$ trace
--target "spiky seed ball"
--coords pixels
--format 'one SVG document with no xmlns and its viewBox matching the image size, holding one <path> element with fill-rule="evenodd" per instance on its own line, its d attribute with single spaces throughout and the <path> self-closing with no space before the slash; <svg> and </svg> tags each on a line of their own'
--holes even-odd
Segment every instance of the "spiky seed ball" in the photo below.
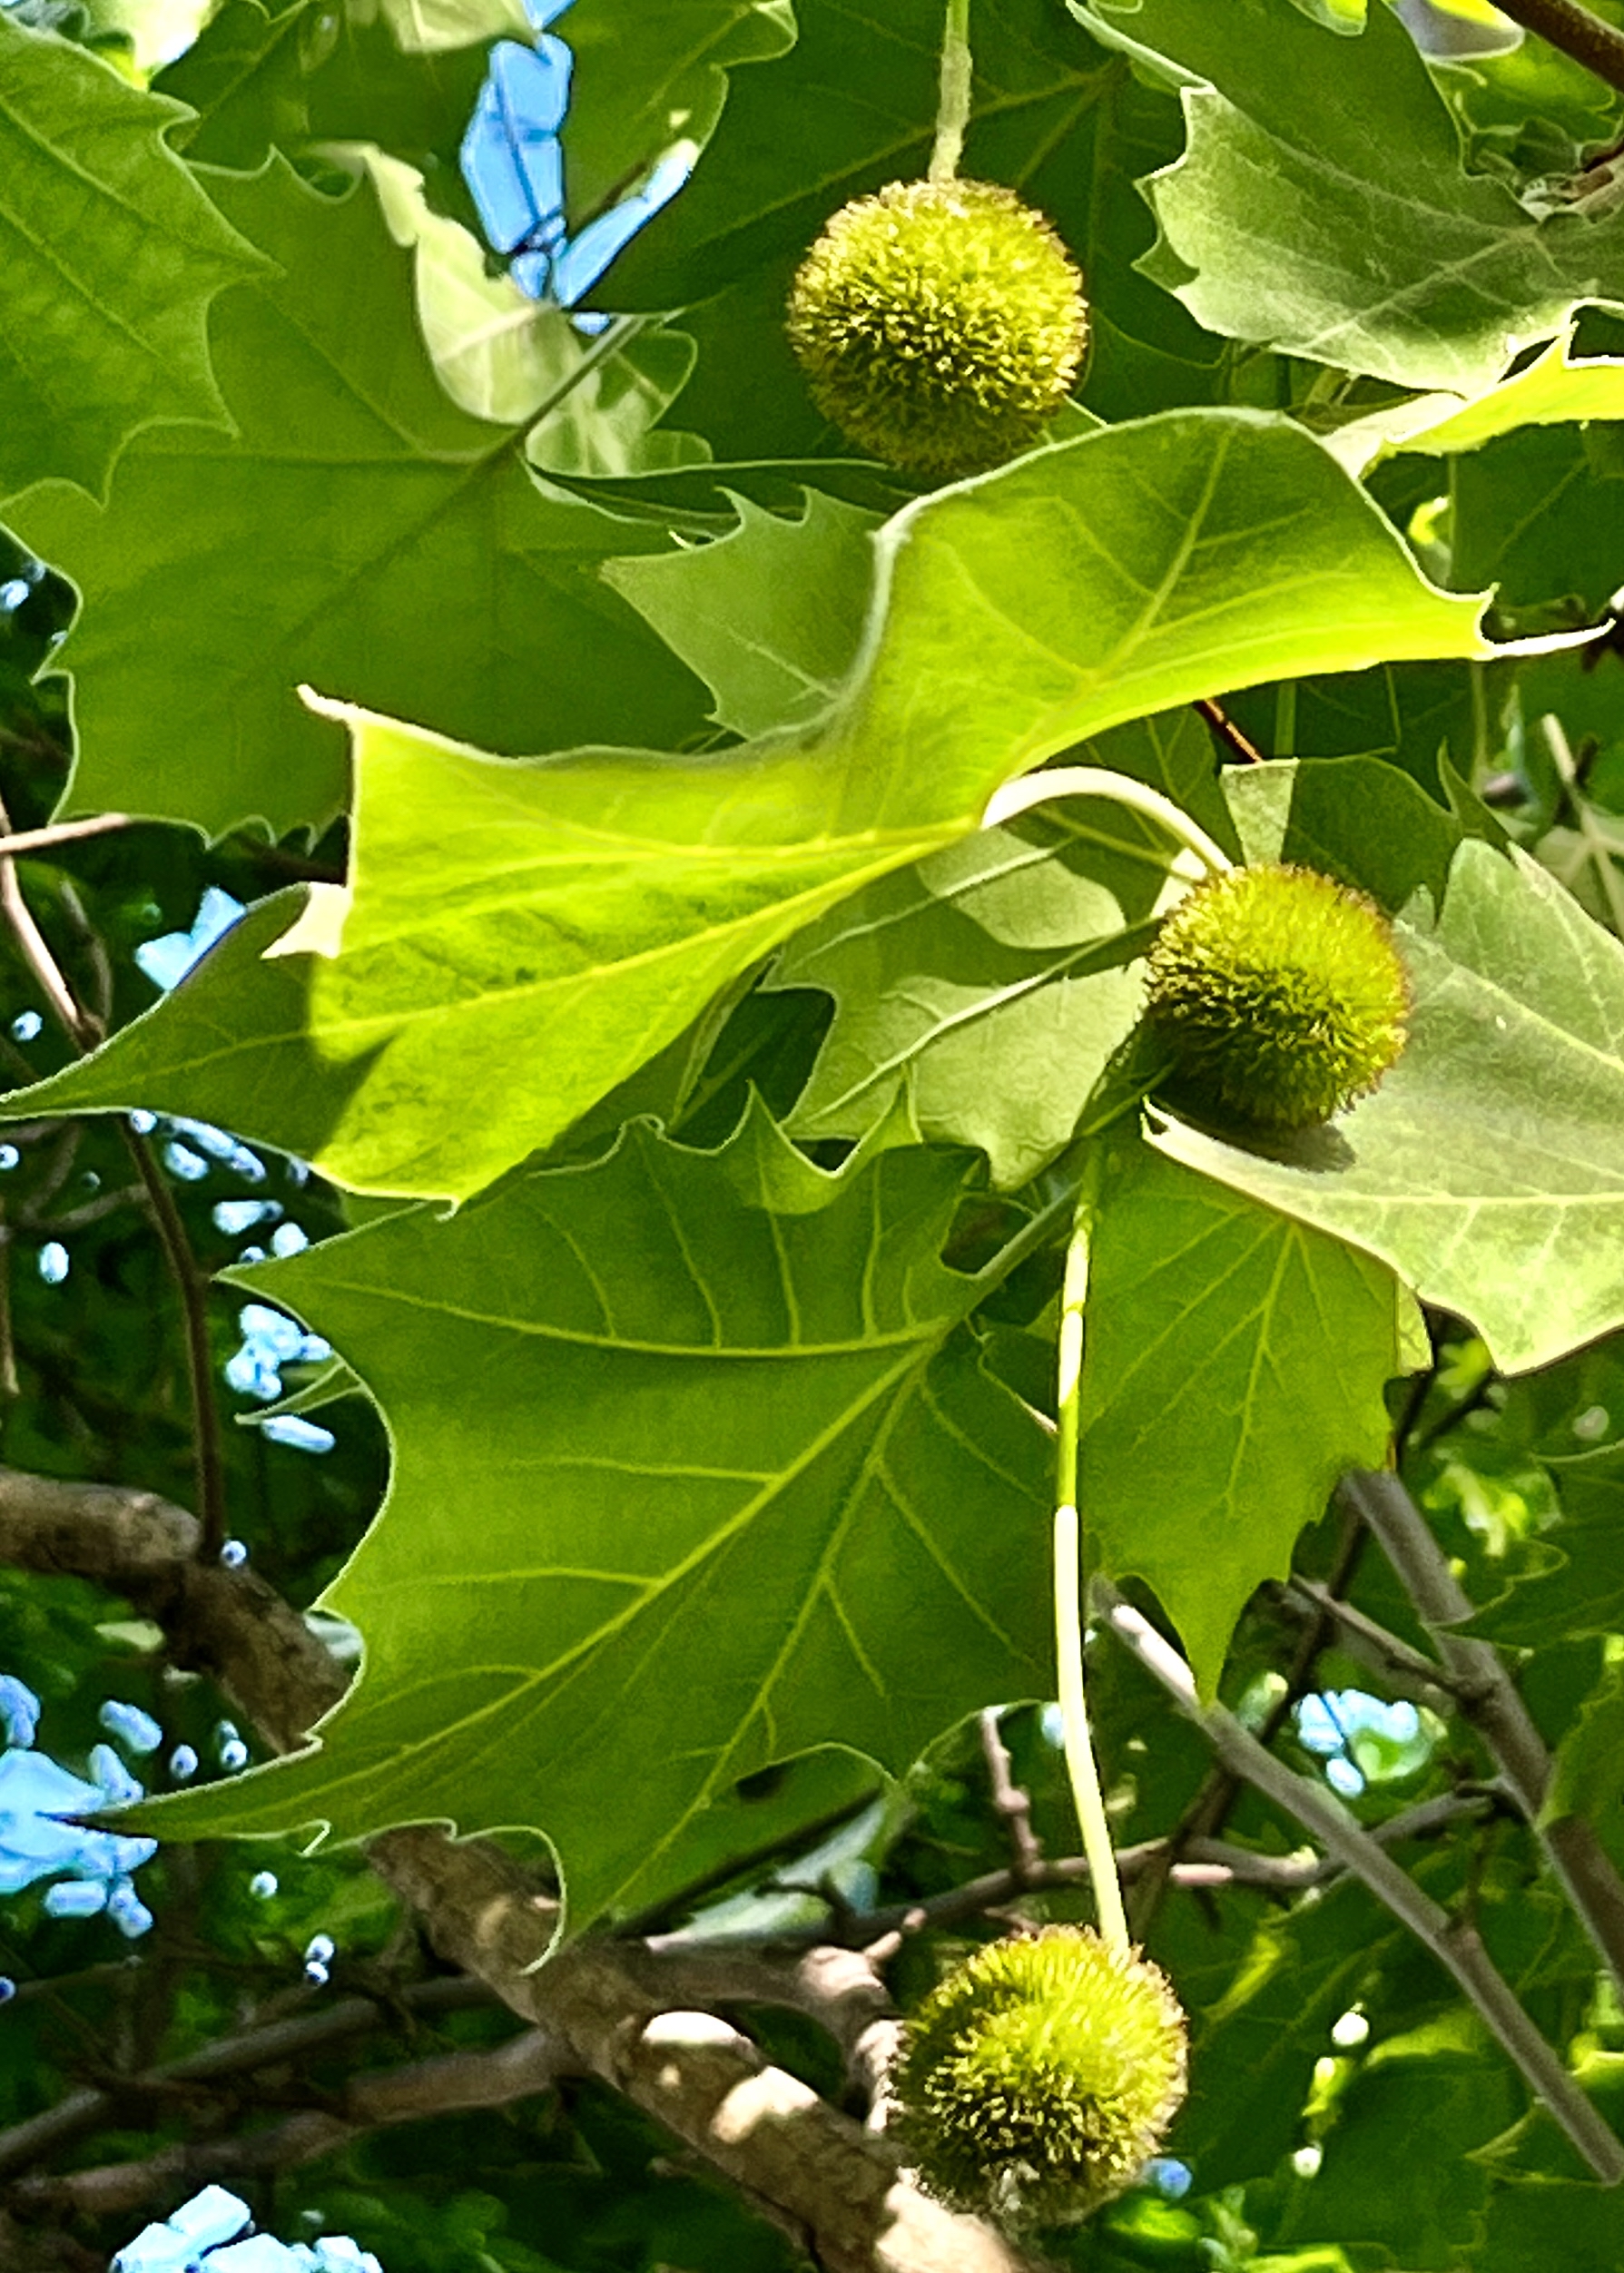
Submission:
<svg viewBox="0 0 1624 2273">
<path fill-rule="evenodd" d="M 1411 993 L 1387 919 L 1366 896 L 1306 866 L 1268 863 L 1232 871 L 1197 885 L 1165 920 L 1148 959 L 1147 1020 L 1185 1080 L 1201 1099 L 1259 1127 L 1289 1132 L 1322 1123 L 1373 1087 L 1404 1048 Z"/>
<path fill-rule="evenodd" d="M 1087 306 L 1080 275 L 1048 222 L 1003 186 L 956 180 L 898 182 L 845 206 L 831 221 L 797 273 L 789 302 L 788 335 L 819 409 L 857 446 L 893 464 L 929 477 L 956 477 L 990 467 L 1031 442 L 1065 400 L 1079 367 L 1087 335 Z"/>
<path fill-rule="evenodd" d="M 1010 2227 L 1057 2224 L 1084 2218 L 1131 2184 L 1159 2145 L 1185 2094 L 1187 2032 L 1184 2013 L 1165 1975 L 1147 1959 L 1111 1950 L 1091 1928 L 1055 1927 L 1031 1938 L 1004 1940 L 983 1948 L 938 1986 L 909 2025 L 891 2085 L 896 2103 L 895 2136 L 929 2189 L 951 2207 L 993 2216 Z"/>
</svg>

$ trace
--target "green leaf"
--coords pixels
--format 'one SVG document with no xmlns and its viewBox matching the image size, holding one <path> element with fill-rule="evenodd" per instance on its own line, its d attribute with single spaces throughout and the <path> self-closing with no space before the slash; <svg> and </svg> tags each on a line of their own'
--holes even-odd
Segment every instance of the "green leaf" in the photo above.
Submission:
<svg viewBox="0 0 1624 2273">
<path fill-rule="evenodd" d="M 1166 1919 L 1158 1936 L 1157 1960 L 1171 1970 L 1192 2017 L 1191 2072 L 1225 2080 L 1225 2089 L 1194 2091 L 1168 2142 L 1170 2150 L 1193 2165 L 1203 2194 L 1271 2174 L 1299 2144 L 1316 2063 L 1325 2056 L 1335 2021 L 1354 2004 L 1373 1969 L 1397 1937 L 1368 1893 L 1344 1880 L 1314 1904 L 1299 1904 L 1287 1917 L 1268 1918 L 1243 1939 L 1234 1914 L 1225 1921 L 1229 1931 L 1216 1937 L 1189 1912 Z"/>
<path fill-rule="evenodd" d="M 1624 2239 L 1619 2234 L 1618 2189 L 1586 2184 L 1530 2181 L 1497 2189 L 1490 2205 L 1484 2235 L 1470 2255 L 1471 2273 L 1551 2273 L 1553 2235 L 1561 2237 L 1561 2248 L 1570 2260 L 1593 2273 L 1624 2273 Z"/>
<path fill-rule="evenodd" d="M 178 130 L 176 142 L 192 162 L 257 172 L 272 148 L 301 154 L 311 143 L 378 142 L 418 165 L 432 160 L 448 186 L 457 182 L 457 150 L 486 71 L 483 44 L 406 52 L 373 6 L 297 0 L 272 12 L 259 0 L 227 0 L 191 48 L 158 76 L 158 87 L 190 105 L 198 120 Z M 485 0 L 469 0 L 486 14 Z"/>
<path fill-rule="evenodd" d="M 1287 2242 L 1321 2239 L 1380 2253 L 1364 2260 L 1416 2273 L 1457 2273 L 1481 2218 L 1491 2182 L 1478 2153 L 1523 2111 L 1509 2067 L 1493 2053 L 1449 2040 L 1468 2034 L 1465 2027 L 1446 2026 L 1386 2041 L 1360 2064 L 1338 2106 L 1319 2172 L 1296 2189 L 1281 2232 L 1269 2239 Z"/>
<path fill-rule="evenodd" d="M 1473 1322 L 1505 1372 L 1542 1364 L 1624 1321 L 1624 1254 L 1618 1236 L 1624 1196 L 1624 950 L 1529 860 L 1467 840 L 1456 851 L 1436 919 L 1420 894 L 1405 910 L 1398 933 L 1415 993 L 1410 1042 L 1379 1091 L 1326 1130 L 1282 1146 L 1276 1157 L 1168 1120 L 1151 1138 L 1164 1154 L 1361 1246 L 1390 1264 L 1423 1300 Z M 1302 841 L 1292 822 L 1247 844 L 1249 856 L 1297 858 L 1348 874 L 1385 898 L 1377 874 L 1361 877 L 1364 819 L 1345 809 L 1340 860 Z M 1306 784 L 1330 769 L 1304 766 L 1298 778 Z"/>
<path fill-rule="evenodd" d="M 557 1136 L 685 1028 L 714 992 L 785 938 L 863 883 L 969 834 L 992 790 L 1011 774 L 1136 714 L 1292 668 L 1352 667 L 1383 654 L 1478 653 L 1474 605 L 1426 586 L 1379 514 L 1321 448 L 1283 420 L 1219 412 L 1172 415 L 1093 435 L 910 506 L 880 534 L 877 595 L 860 664 L 836 709 L 814 728 L 697 761 L 599 749 L 517 768 L 392 722 L 355 713 L 355 894 L 336 961 L 330 911 L 309 981 L 308 1046 L 346 1090 L 342 1105 L 281 1104 L 262 1081 L 228 1112 L 208 1059 L 213 1117 L 247 1135 L 298 1149 L 283 1123 L 326 1117 L 335 1133 L 313 1157 L 339 1181 L 364 1189 L 462 1196 Z M 158 1014 L 50 1087 L 55 1104 L 145 1104 L 201 1117 Z M 289 983 L 279 974 L 276 1006 L 221 999 L 218 1018 L 298 1048 L 300 1029 L 277 1027 Z M 576 655 L 559 698 L 605 699 Z M 443 685 L 447 652 L 431 643 L 423 656 Z M 14 1095 L 8 1111 L 34 1112 L 39 1089 Z"/>
<path fill-rule="evenodd" d="M 1585 1816 L 1615 1855 L 1624 1854 L 1624 1661 L 1613 1658 L 1556 1750 L 1551 1783 L 1541 1810 L 1541 1821 L 1549 1825 L 1575 1815 Z"/>
<path fill-rule="evenodd" d="M 1422 397 L 1338 428 L 1332 447 L 1352 470 L 1363 471 L 1378 458 L 1399 453 L 1454 454 L 1474 450 L 1501 436 L 1521 428 L 1624 418 L 1624 359 L 1572 356 L 1576 325 L 1570 323 L 1565 332 L 1516 375 L 1468 400 L 1448 396 Z"/>
<path fill-rule="evenodd" d="M 1624 577 L 1624 464 L 1618 456 L 1622 426 L 1568 426 L 1535 427 L 1506 437 L 1457 460 L 1451 470 L 1451 581 L 1477 590 L 1492 581 L 1501 610 L 1541 613 L 1536 619 L 1571 624 L 1576 614 L 1566 603 L 1577 600 L 1579 621 L 1597 619 Z"/>
<path fill-rule="evenodd" d="M 461 1831 L 527 1824 L 555 1842 L 567 1880 L 573 1926 L 668 1893 L 685 1832 L 743 1776 L 820 1744 L 841 1744 L 901 1770 L 945 1726 L 981 1704 L 1047 1688 L 1046 1441 L 1021 1404 L 983 1374 L 961 1323 L 981 1290 L 937 1260 L 962 1187 L 964 1157 L 890 1149 L 830 1177 L 808 1165 L 758 1111 L 718 1155 L 689 1153 L 634 1125 L 613 1156 L 588 1169 L 528 1173 L 445 1220 L 418 1209 L 234 1280 L 307 1316 L 352 1363 L 387 1414 L 398 1460 L 388 1506 L 325 1600 L 367 1637 L 360 1688 L 324 1726 L 320 1751 L 153 1809 L 172 1835 L 266 1831 L 321 1819 L 348 1839 L 392 1822 L 448 1819 Z M 445 1520 L 450 1507 L 478 1508 L 477 1522 Z"/>
<path fill-rule="evenodd" d="M 379 0 L 381 14 L 403 51 L 428 53 L 485 43 L 500 36 L 528 37 L 530 26 L 522 0 Z"/>
<path fill-rule="evenodd" d="M 775 988 L 822 988 L 837 1004 L 833 1025 L 789 1125 L 802 1137 L 860 1136 L 884 1119 L 903 1090 L 911 1123 L 929 1139 L 978 1146 L 988 1154 L 995 1186 L 1019 1187 L 1068 1142 L 1089 1097 L 1139 1016 L 1142 990 L 1137 959 L 1149 941 L 1152 915 L 1165 905 L 1176 848 L 1155 824 L 1109 801 L 1072 797 L 1051 813 L 979 832 L 848 900 L 792 941 L 772 975 Z M 1196 712 L 1189 710 L 1114 730 L 1078 754 L 1153 782 L 1206 823 L 1203 794 L 1212 782 L 1212 743 Z M 1214 792 L 1218 831 L 1228 834 L 1227 813 Z"/>
<path fill-rule="evenodd" d="M 1229 704 L 1230 713 L 1265 753 L 1277 759 L 1355 757 L 1385 760 L 1408 773 L 1436 800 L 1442 801 L 1442 759 L 1470 777 L 1482 717 L 1492 697 L 1482 689 L 1476 666 L 1459 662 L 1422 663 L 1380 665 L 1363 672 L 1300 679 L 1240 694 Z"/>
<path fill-rule="evenodd" d="M 523 462 L 518 436 L 458 412 L 441 393 L 412 320 L 407 256 L 392 246 L 369 192 L 337 201 L 314 194 L 280 162 L 257 180 L 216 179 L 227 214 L 278 260 L 283 274 L 232 294 L 215 322 L 215 359 L 237 434 L 166 428 L 135 441 L 119 463 L 104 512 L 60 486 L 33 490 L 11 509 L 24 540 L 75 580 L 84 604 L 62 657 L 73 675 L 81 751 L 71 805 L 186 819 L 212 835 L 257 814 L 276 831 L 328 820 L 344 800 L 344 752 L 332 726 L 300 705 L 298 686 L 308 680 L 435 724 L 455 721 L 497 750 L 609 734 L 674 740 L 698 720 L 697 687 L 595 575 L 602 558 L 659 540 L 577 503 L 545 496 Z M 201 560 L 209 562 L 209 606 L 194 605 Z"/>
<path fill-rule="evenodd" d="M 1163 233 L 1148 270 L 1210 330 L 1411 386 L 1471 395 L 1497 379 L 1519 349 L 1561 330 L 1578 301 L 1624 292 L 1624 213 L 1536 221 L 1502 182 L 1465 172 L 1456 123 L 1407 32 L 1384 5 L 1370 9 L 1362 36 L 1337 38 L 1286 0 L 1098 0 L 1077 13 L 1100 37 L 1169 58 L 1186 75 L 1186 153 L 1145 186 Z"/>
<path fill-rule="evenodd" d="M 619 195 L 628 176 L 655 162 L 676 143 L 707 143 L 727 99 L 729 73 L 736 66 L 773 60 L 791 47 L 795 36 L 795 15 L 788 0 L 593 0 L 556 27 L 576 54 L 570 110 L 564 134 L 568 212 L 576 223 L 591 216 Z M 617 276 L 611 297 L 622 304 Z"/>
<path fill-rule="evenodd" d="M 1524 1649 L 1556 1647 L 1575 1637 L 1624 1632 L 1624 1469 L 1616 1442 L 1585 1453 L 1546 1459 L 1560 1495 L 1562 1520 L 1536 1541 L 1540 1563 L 1471 1621 L 1472 1633 Z M 1616 1424 L 1604 1408 L 1604 1426 Z"/>
<path fill-rule="evenodd" d="M 807 490 L 802 518 L 790 523 L 736 496 L 736 530 L 693 552 L 648 556 L 607 564 L 605 576 L 714 692 L 713 715 L 721 725 L 743 736 L 809 722 L 831 706 L 856 656 L 869 600 L 877 516 L 817 491 Z"/>
<path fill-rule="evenodd" d="M 1212 1695 L 1239 1614 L 1260 1583 L 1287 1575 L 1298 1533 L 1321 1516 L 1338 1477 L 1352 1467 L 1382 1465 L 1391 1432 L 1383 1385 L 1403 1369 L 1397 1292 L 1389 1273 L 1363 1255 L 1135 1144 L 1121 1150 L 1103 1188 L 1091 1255 L 1080 1415 L 1080 1499 L 1092 1551 L 1111 1575 L 1139 1575 L 1153 1588 L 1179 1632 L 1204 1694 Z"/>
<path fill-rule="evenodd" d="M 42 479 L 62 479 L 101 496 L 113 461 L 131 436 L 165 422 L 198 422 L 219 430 L 231 423 L 209 361 L 207 310 L 223 287 L 265 272 L 269 265 L 216 209 L 163 138 L 184 114 L 177 104 L 141 93 L 83 48 L 0 15 L 0 176 L 5 185 L 0 257 L 5 278 L 5 325 L 0 352 L 0 499 Z"/>
<path fill-rule="evenodd" d="M 438 378 L 455 402 L 476 417 L 504 424 L 524 424 L 541 413 L 526 439 L 528 462 L 546 472 L 616 478 L 655 468 L 703 462 L 708 454 L 700 438 L 654 428 L 684 384 L 695 360 L 693 341 L 653 324 L 588 341 L 564 310 L 528 299 L 506 273 L 490 274 L 482 245 L 459 222 L 428 210 L 418 171 L 365 143 L 345 153 L 370 178 L 392 237 L 412 252 L 418 317 Z"/>
</svg>

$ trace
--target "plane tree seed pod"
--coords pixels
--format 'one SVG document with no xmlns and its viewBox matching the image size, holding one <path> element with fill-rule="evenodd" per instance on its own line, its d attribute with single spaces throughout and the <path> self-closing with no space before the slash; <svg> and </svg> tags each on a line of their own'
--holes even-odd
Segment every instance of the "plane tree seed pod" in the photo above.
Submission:
<svg viewBox="0 0 1624 2273">
<path fill-rule="evenodd" d="M 1404 1048 L 1411 989 L 1390 923 L 1365 895 L 1305 866 L 1267 863 L 1232 870 L 1196 886 L 1165 920 L 1148 956 L 1147 1026 L 1171 1062 L 1175 1075 L 1199 1105 L 1262 1129 L 1292 1132 L 1321 1124 L 1373 1088 Z"/>
<path fill-rule="evenodd" d="M 1078 373 L 1087 339 L 1087 308 L 1080 274 L 1049 223 L 1004 186 L 955 179 L 893 183 L 840 210 L 809 252 L 793 282 L 787 332 L 818 408 L 856 447 L 922 477 L 952 478 L 989 467 L 1029 444 L 1066 399 Z"/>
<path fill-rule="evenodd" d="M 910 2023 L 892 2083 L 895 2137 L 929 2190 L 951 2207 L 984 2214 L 1014 2229 L 1081 2219 L 1132 2184 L 1160 2145 L 1186 2092 L 1187 2029 L 1183 2011 L 1164 1973 L 1139 1953 L 1111 1948 L 1093 1929 L 1063 1926 L 985 1946 L 940 1984 Z"/>
</svg>

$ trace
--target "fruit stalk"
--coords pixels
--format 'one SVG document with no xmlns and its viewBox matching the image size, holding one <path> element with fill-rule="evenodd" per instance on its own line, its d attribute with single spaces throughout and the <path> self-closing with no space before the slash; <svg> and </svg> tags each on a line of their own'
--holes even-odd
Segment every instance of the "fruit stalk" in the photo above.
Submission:
<svg viewBox="0 0 1624 2273">
<path fill-rule="evenodd" d="M 1080 1521 L 1077 1504 L 1081 1357 L 1095 1201 L 1094 1176 L 1089 1174 L 1079 1195 L 1065 1272 L 1059 1333 L 1056 1507 L 1053 1551 L 1057 1658 L 1065 1756 L 1082 1835 L 1102 1939 L 1109 1949 L 1126 1958 L 1132 1951 L 1118 1874 L 1089 1732 L 1084 1684 L 1081 1616 Z"/>
<path fill-rule="evenodd" d="M 927 177 L 933 182 L 950 182 L 956 178 L 970 113 L 972 77 L 972 61 L 969 40 L 969 0 L 947 0 L 940 68 L 939 103 L 934 143 Z"/>
</svg>

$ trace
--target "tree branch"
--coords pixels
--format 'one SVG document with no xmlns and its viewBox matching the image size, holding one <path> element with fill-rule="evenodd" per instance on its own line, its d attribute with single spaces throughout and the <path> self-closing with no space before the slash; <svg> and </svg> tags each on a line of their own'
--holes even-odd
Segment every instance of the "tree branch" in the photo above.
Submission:
<svg viewBox="0 0 1624 2273">
<path fill-rule="evenodd" d="M 904 2179 L 891 2146 L 767 2061 L 745 2036 L 707 2012 L 671 2012 L 613 1943 L 582 1941 L 549 1960 L 560 1924 L 557 1901 L 497 1847 L 477 1839 L 454 1841 L 438 1829 L 399 1828 L 370 1840 L 368 1859 L 418 1914 L 440 1954 L 487 1983 L 503 2002 L 693 2148 L 714 2170 L 801 2238 L 828 2273 L 1039 2273 L 1035 2262 L 978 2220 L 946 2211 Z M 0 1469 L 0 1560 L 31 1569 L 73 1571 L 125 1595 L 167 1628 L 183 1662 L 208 1668 L 276 1750 L 290 1751 L 345 1690 L 346 1676 L 300 1617 L 253 1573 L 198 1561 L 196 1520 L 150 1493 L 61 1482 Z M 320 2153 L 337 2138 L 327 2115 L 296 2118 Z"/>
<path fill-rule="evenodd" d="M 379 2001 L 357 1996 L 344 1998 L 316 2012 L 250 2028 L 214 2042 L 184 2058 L 123 2080 L 114 2087 L 80 2090 L 39 2114 L 0 2132 L 0 2175 L 25 2169 L 113 2120 L 122 2107 L 159 2095 L 172 2095 L 177 2086 L 212 2084 L 284 2061 L 308 2059 L 333 2046 L 389 2025 L 396 2012 Z M 484 1985 L 461 1976 L 445 1976 L 406 1985 L 399 1993 L 397 2006 L 414 2020 L 493 2002 Z"/>
<path fill-rule="evenodd" d="M 15 2180 L 9 2191 L 12 2203 L 22 2211 L 68 2211 L 94 2217 L 136 2209 L 184 2186 L 285 2170 L 329 2153 L 373 2130 L 467 2110 L 507 2105 L 548 2090 L 572 2068 L 567 2050 L 544 2028 L 529 2029 L 492 2049 L 455 2052 L 348 2080 L 333 2108 L 301 2110 L 280 2123 L 212 2140 L 177 2142 L 150 2157 L 60 2175 L 31 2176 Z"/>
<path fill-rule="evenodd" d="M 1567 54 L 1611 87 L 1624 92 L 1624 35 L 1574 0 L 1494 0 L 1500 12 Z"/>
<path fill-rule="evenodd" d="M 1188 1666 L 1147 1621 L 1110 1586 L 1097 1580 L 1097 1597 L 1105 1604 L 1110 1628 L 1205 1735 L 1222 1764 L 1289 1814 L 1372 1891 L 1448 1971 L 1595 2175 L 1609 2186 L 1624 2181 L 1624 2149 L 1521 2008 L 1471 1924 L 1451 1916 L 1417 1885 L 1326 1789 L 1297 1775 L 1268 1751 L 1222 1705 L 1203 1706 Z"/>
<path fill-rule="evenodd" d="M 1550 1753 L 1493 1645 L 1452 1630 L 1474 1611 L 1430 1528 L 1400 1479 L 1390 1472 L 1354 1471 L 1338 1488 L 1344 1505 L 1357 1513 L 1382 1545 L 1436 1647 L 1462 1717 L 1478 1731 L 1620 1993 L 1624 1993 L 1624 1884 L 1587 1818 L 1572 1815 L 1551 1824 L 1542 1818 L 1553 1771 Z"/>
</svg>

